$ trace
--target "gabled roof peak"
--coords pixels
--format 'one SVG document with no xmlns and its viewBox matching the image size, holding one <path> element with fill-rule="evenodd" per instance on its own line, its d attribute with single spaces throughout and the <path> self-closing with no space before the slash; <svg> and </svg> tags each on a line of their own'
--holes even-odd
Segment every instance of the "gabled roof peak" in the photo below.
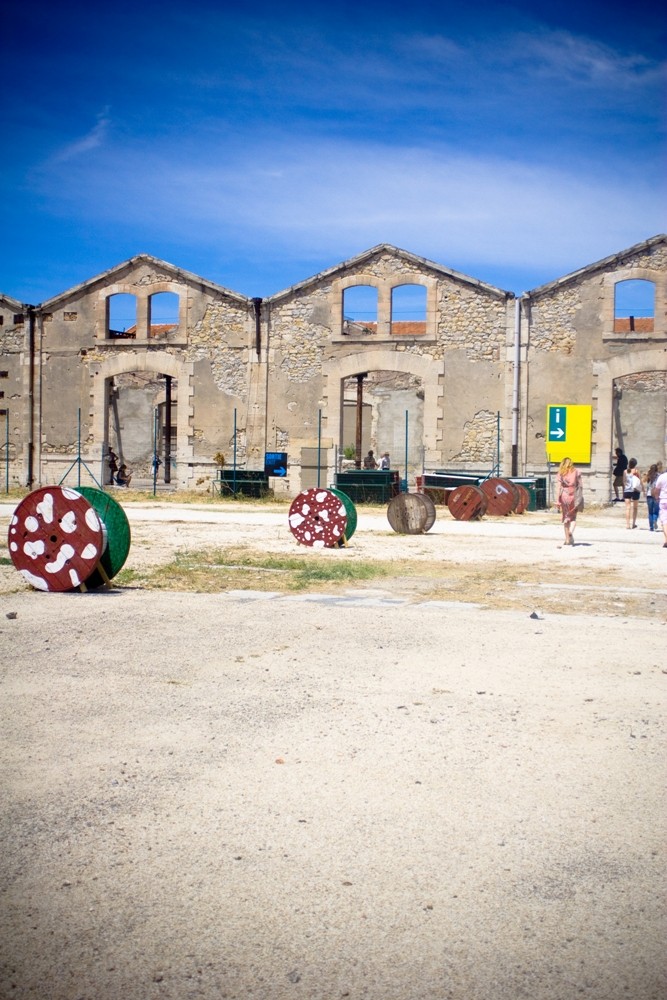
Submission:
<svg viewBox="0 0 667 1000">
<path fill-rule="evenodd" d="M 114 277 L 124 271 L 143 264 L 147 264 L 169 274 L 175 279 L 187 284 L 195 284 L 244 304 L 249 304 L 252 300 L 246 296 L 219 285 L 211 281 L 154 256 L 144 253 L 132 257 L 93 277 L 41 303 L 40 308 L 51 309 L 60 302 L 76 296 L 98 284 L 112 284 Z"/>
<path fill-rule="evenodd" d="M 398 257 L 420 268 L 425 268 L 432 271 L 437 275 L 451 279 L 486 292 L 499 298 L 513 298 L 514 294 L 415 254 L 411 252 L 387 243 L 381 243 L 281 291 L 267 298 L 267 302 L 276 302 L 336 276 L 340 272 L 363 265 L 367 261 L 382 254 Z"/>
<path fill-rule="evenodd" d="M 558 288 L 576 281 L 585 276 L 592 275 L 598 271 L 605 270 L 614 265 L 621 265 L 625 259 L 638 255 L 654 248 L 662 243 L 667 243 L 667 234 L 659 234 L 655 236 L 565 275 L 550 282 L 537 287 L 525 293 L 526 298 L 537 298 Z"/>
</svg>

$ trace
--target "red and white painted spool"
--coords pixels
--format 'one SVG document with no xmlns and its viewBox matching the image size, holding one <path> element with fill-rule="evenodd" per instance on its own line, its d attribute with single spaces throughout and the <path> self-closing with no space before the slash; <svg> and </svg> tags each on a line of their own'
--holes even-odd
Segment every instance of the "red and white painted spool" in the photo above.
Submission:
<svg viewBox="0 0 667 1000">
<path fill-rule="evenodd" d="M 8 548 L 13 564 L 28 583 L 37 589 L 47 591 L 66 591 L 81 586 L 95 570 L 105 549 L 107 541 L 105 528 L 91 504 L 75 490 L 58 486 L 48 486 L 32 492 L 18 505 L 12 517 L 8 534 Z"/>
<path fill-rule="evenodd" d="M 313 488 L 301 493 L 295 498 L 290 508 L 288 520 L 291 532 L 300 543 L 316 548 L 335 547 L 344 539 L 347 525 L 347 514 L 345 506 L 340 497 L 327 489 Z"/>
</svg>

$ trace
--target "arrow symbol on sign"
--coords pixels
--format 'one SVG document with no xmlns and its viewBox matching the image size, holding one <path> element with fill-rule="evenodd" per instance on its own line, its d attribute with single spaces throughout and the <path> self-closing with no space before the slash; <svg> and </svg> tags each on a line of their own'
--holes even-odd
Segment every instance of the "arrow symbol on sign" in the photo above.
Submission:
<svg viewBox="0 0 667 1000">
<path fill-rule="evenodd" d="M 557 428 L 552 430 L 550 434 L 550 438 L 557 438 L 559 439 L 564 437 L 564 432 L 562 428 Z"/>
</svg>

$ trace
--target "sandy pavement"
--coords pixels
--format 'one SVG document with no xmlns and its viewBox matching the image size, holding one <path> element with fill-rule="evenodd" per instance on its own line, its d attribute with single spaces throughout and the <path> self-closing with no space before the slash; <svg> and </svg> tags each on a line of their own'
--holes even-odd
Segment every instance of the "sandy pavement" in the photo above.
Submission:
<svg viewBox="0 0 667 1000">
<path fill-rule="evenodd" d="M 390 580 L 316 593 L 282 595 L 239 590 L 199 594 L 129 588 L 89 594 L 43 594 L 24 588 L 11 566 L 0 572 L 2 851 L 0 863 L 0 997 L 58 1000 L 184 1000 L 191 997 L 315 1000 L 516 1000 L 662 1000 L 665 995 L 665 725 L 667 553 L 648 531 L 624 532 L 620 510 L 585 514 L 574 550 L 559 549 L 560 525 L 550 513 L 464 525 L 440 515 L 429 536 L 395 536 L 382 513 L 362 513 L 350 549 L 330 552 L 333 558 L 447 559 L 478 565 L 544 566 L 544 579 L 525 588 L 521 606 L 508 611 L 455 600 L 422 600 Z M 269 552 L 294 550 L 283 512 L 165 506 L 127 505 L 134 538 L 128 565 L 161 562 L 177 547 L 244 543 Z M 653 610 L 642 615 L 579 613 L 610 563 L 635 567 L 617 579 L 618 594 L 638 587 Z M 536 613 L 551 568 L 572 559 L 572 614 Z M 11 506 L 0 504 L 0 529 L 5 537 Z"/>
</svg>

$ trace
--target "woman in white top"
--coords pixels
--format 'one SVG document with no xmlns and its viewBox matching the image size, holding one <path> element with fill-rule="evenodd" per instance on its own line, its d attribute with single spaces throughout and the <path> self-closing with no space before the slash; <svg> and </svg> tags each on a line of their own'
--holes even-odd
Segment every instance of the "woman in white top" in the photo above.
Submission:
<svg viewBox="0 0 667 1000">
<path fill-rule="evenodd" d="M 641 491 L 641 481 L 637 467 L 637 460 L 632 457 L 629 461 L 627 470 L 623 474 L 624 488 L 623 497 L 625 505 L 626 517 L 626 529 L 637 528 L 637 521 L 638 503 Z"/>
</svg>

